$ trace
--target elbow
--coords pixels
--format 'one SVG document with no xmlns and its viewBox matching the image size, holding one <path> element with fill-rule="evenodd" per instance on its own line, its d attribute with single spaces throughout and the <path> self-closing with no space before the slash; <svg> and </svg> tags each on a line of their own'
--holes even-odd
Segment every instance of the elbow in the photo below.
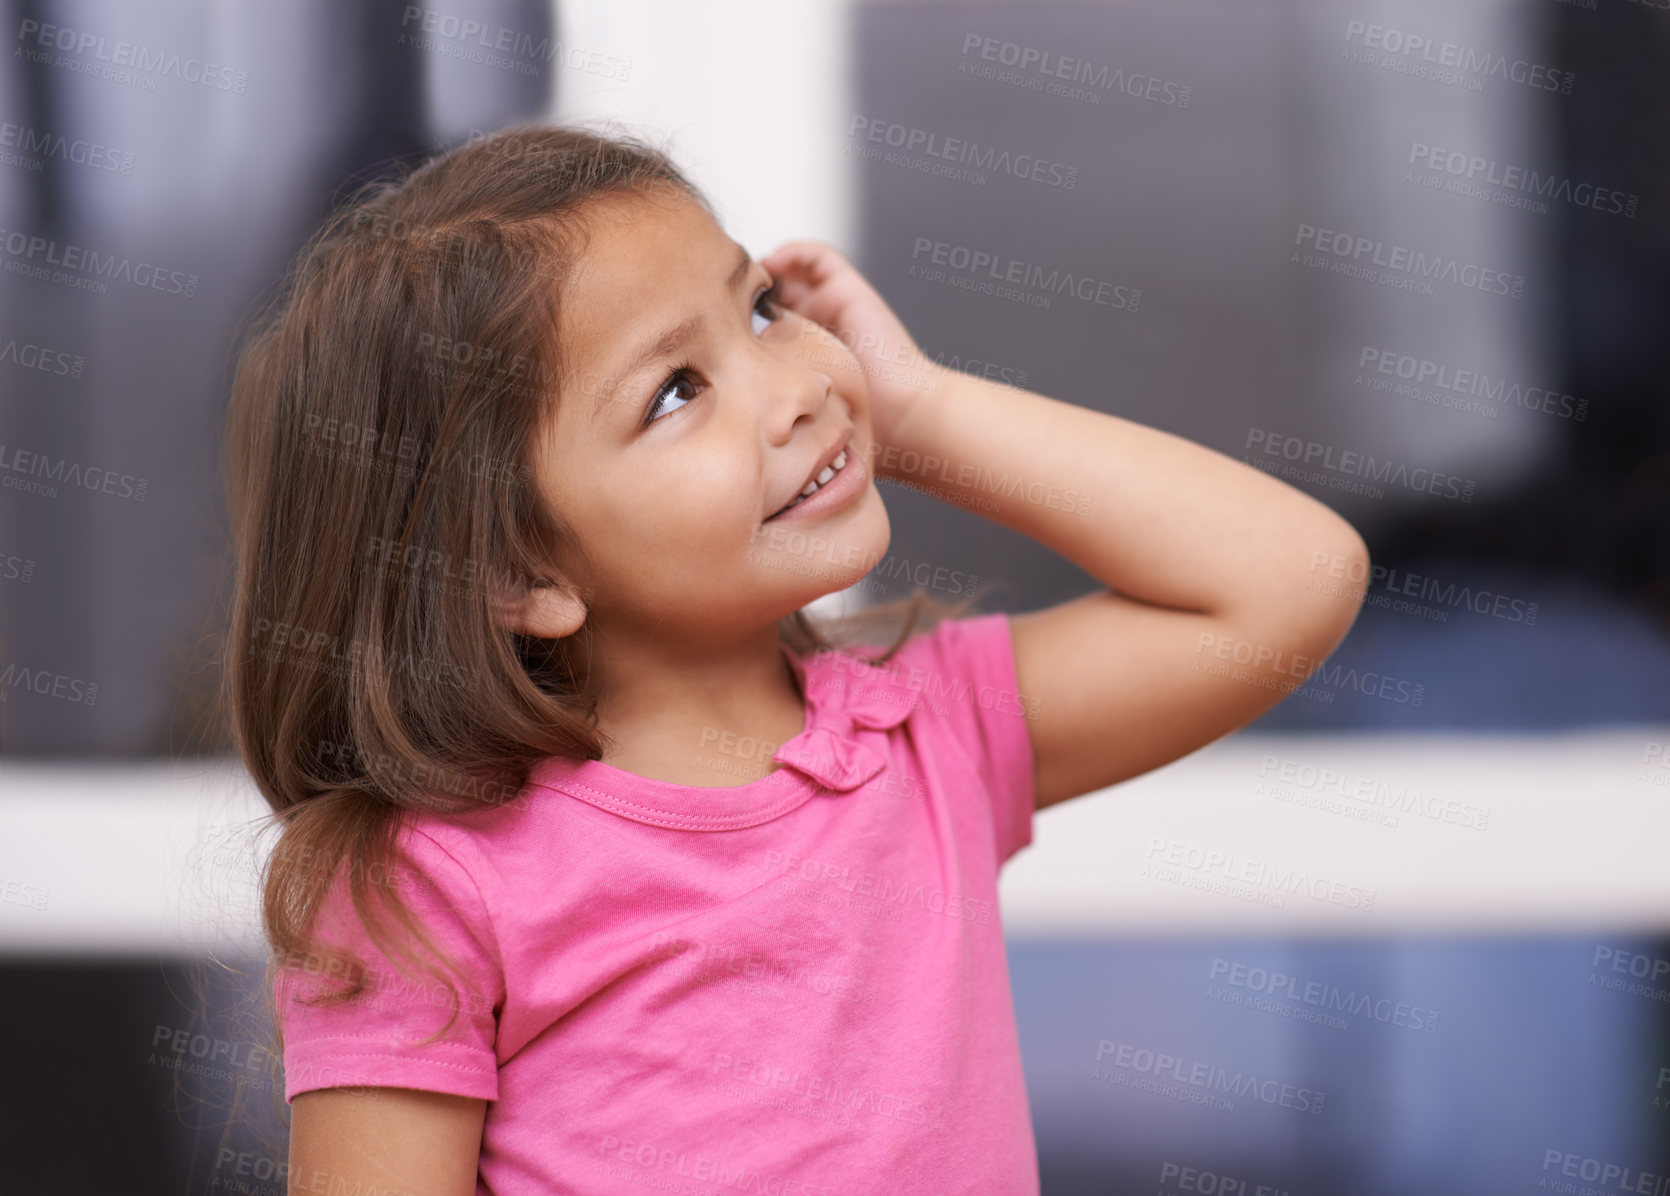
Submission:
<svg viewBox="0 0 1670 1196">
<path fill-rule="evenodd" d="M 1282 663 L 1283 680 L 1303 679 L 1321 665 L 1347 637 L 1361 610 L 1373 574 L 1370 553 L 1361 535 L 1347 522 L 1334 515 L 1331 525 L 1312 535 L 1289 540 L 1290 549 L 1280 566 L 1266 569 L 1262 584 L 1241 594 L 1241 601 L 1217 616 L 1223 625 L 1235 628 L 1234 635 L 1266 650 L 1259 655 Z"/>
<path fill-rule="evenodd" d="M 1367 545 L 1355 528 L 1341 518 L 1337 533 L 1324 553 L 1312 556 L 1312 568 L 1301 586 L 1317 600 L 1302 604 L 1306 626 L 1301 633 L 1311 640 L 1319 658 L 1328 656 L 1348 634 L 1358 617 L 1372 577 L 1372 563 Z M 1325 571 L 1317 562 L 1318 555 L 1326 558 L 1326 580 L 1318 576 Z"/>
<path fill-rule="evenodd" d="M 1347 522 L 1336 517 L 1333 525 L 1295 547 L 1284 567 L 1271 572 L 1268 582 L 1242 616 L 1244 623 L 1253 626 L 1294 653 L 1320 662 L 1336 649 L 1356 623 L 1373 574 L 1369 550 L 1359 533 Z"/>
</svg>

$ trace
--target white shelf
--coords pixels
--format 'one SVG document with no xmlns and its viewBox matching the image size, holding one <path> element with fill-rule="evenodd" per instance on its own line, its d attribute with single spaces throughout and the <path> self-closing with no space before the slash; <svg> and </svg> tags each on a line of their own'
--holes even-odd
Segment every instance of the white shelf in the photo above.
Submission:
<svg viewBox="0 0 1670 1196">
<path fill-rule="evenodd" d="M 1010 937 L 1327 934 L 1357 937 L 1418 933 L 1622 933 L 1670 928 L 1670 877 L 1662 845 L 1670 841 L 1670 729 L 1645 727 L 1537 737 L 1236 735 L 1140 779 L 1045 810 L 1036 818 L 1034 843 L 1006 866 L 999 884 Z M 261 950 L 255 884 L 256 845 L 247 832 L 266 811 L 241 768 L 227 762 L 104 765 L 7 762 L 0 766 L 0 954 L 60 956 L 144 956 Z M 1406 808 L 1393 827 L 1290 800 L 1324 787 L 1292 785 L 1286 801 L 1259 787 L 1284 769 L 1334 770 L 1334 794 L 1363 785 L 1419 795 L 1427 814 Z M 1216 850 L 1230 859 L 1214 868 L 1179 866 L 1169 879 L 1144 874 L 1156 839 L 1187 863 Z M 1282 876 L 1294 870 L 1318 886 L 1323 898 L 1282 890 Z M 1204 891 L 1176 879 L 1228 881 L 1243 876 L 1237 892 Z M 1462 809 L 1489 811 L 1481 829 L 1444 819 L 1478 816 Z M 1350 908 L 1353 885 L 1360 901 L 1373 890 L 1373 909 Z"/>
</svg>

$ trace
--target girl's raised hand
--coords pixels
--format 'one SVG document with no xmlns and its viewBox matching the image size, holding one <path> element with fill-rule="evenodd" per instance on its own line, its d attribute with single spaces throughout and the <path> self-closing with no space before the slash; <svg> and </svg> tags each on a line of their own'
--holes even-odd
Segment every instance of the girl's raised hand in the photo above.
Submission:
<svg viewBox="0 0 1670 1196">
<path fill-rule="evenodd" d="M 871 400 L 872 425 L 879 446 L 894 444 L 893 434 L 921 394 L 936 388 L 945 368 L 923 354 L 899 319 L 867 281 L 837 249 L 823 242 L 804 240 L 785 243 L 760 261 L 777 282 L 779 297 L 784 306 L 838 336 L 859 362 Z"/>
</svg>

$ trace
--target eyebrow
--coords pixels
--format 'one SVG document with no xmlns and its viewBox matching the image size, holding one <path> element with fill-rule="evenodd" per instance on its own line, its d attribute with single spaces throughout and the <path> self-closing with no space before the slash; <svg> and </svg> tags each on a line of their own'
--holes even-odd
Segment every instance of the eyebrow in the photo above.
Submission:
<svg viewBox="0 0 1670 1196">
<path fill-rule="evenodd" d="M 703 312 L 687 318 L 642 345 L 628 357 L 626 363 L 610 385 L 603 390 L 590 415 L 593 421 L 611 405 L 624 383 L 648 363 L 672 355 L 697 334 L 706 325 L 707 315 Z M 737 258 L 724 284 L 727 291 L 734 291 L 747 276 L 753 263 L 753 259 L 747 249 L 739 245 Z"/>
</svg>

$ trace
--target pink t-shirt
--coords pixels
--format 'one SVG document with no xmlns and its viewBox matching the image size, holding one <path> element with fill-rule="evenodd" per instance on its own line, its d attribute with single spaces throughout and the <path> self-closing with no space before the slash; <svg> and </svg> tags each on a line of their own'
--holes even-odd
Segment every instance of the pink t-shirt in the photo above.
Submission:
<svg viewBox="0 0 1670 1196">
<path fill-rule="evenodd" d="M 844 653 L 786 654 L 806 698 L 806 728 L 775 750 L 776 771 L 734 787 L 692 787 L 639 777 L 598 761 L 542 760 L 517 802 L 464 816 L 415 815 L 402 835 L 418 883 L 396 878 L 408 904 L 471 978 L 446 1036 L 423 1044 L 449 1016 L 444 986 L 397 973 L 333 899 L 320 930 L 357 948 L 374 973 L 372 991 L 352 1003 L 313 1007 L 291 1003 L 323 979 L 293 966 L 274 985 L 285 1036 L 286 1099 L 309 1089 L 357 1085 L 400 1086 L 488 1099 L 476 1192 L 515 1196 L 664 1190 L 703 1196 L 737 1191 L 782 1196 L 866 1196 L 878 1192 L 1022 1196 L 1040 1189 L 996 892 L 999 866 L 1031 841 L 1034 797 L 1028 702 L 1018 694 L 1007 615 L 1001 612 L 939 623 L 878 667 Z M 757 766 L 768 749 L 715 729 L 699 759 Z"/>
</svg>

